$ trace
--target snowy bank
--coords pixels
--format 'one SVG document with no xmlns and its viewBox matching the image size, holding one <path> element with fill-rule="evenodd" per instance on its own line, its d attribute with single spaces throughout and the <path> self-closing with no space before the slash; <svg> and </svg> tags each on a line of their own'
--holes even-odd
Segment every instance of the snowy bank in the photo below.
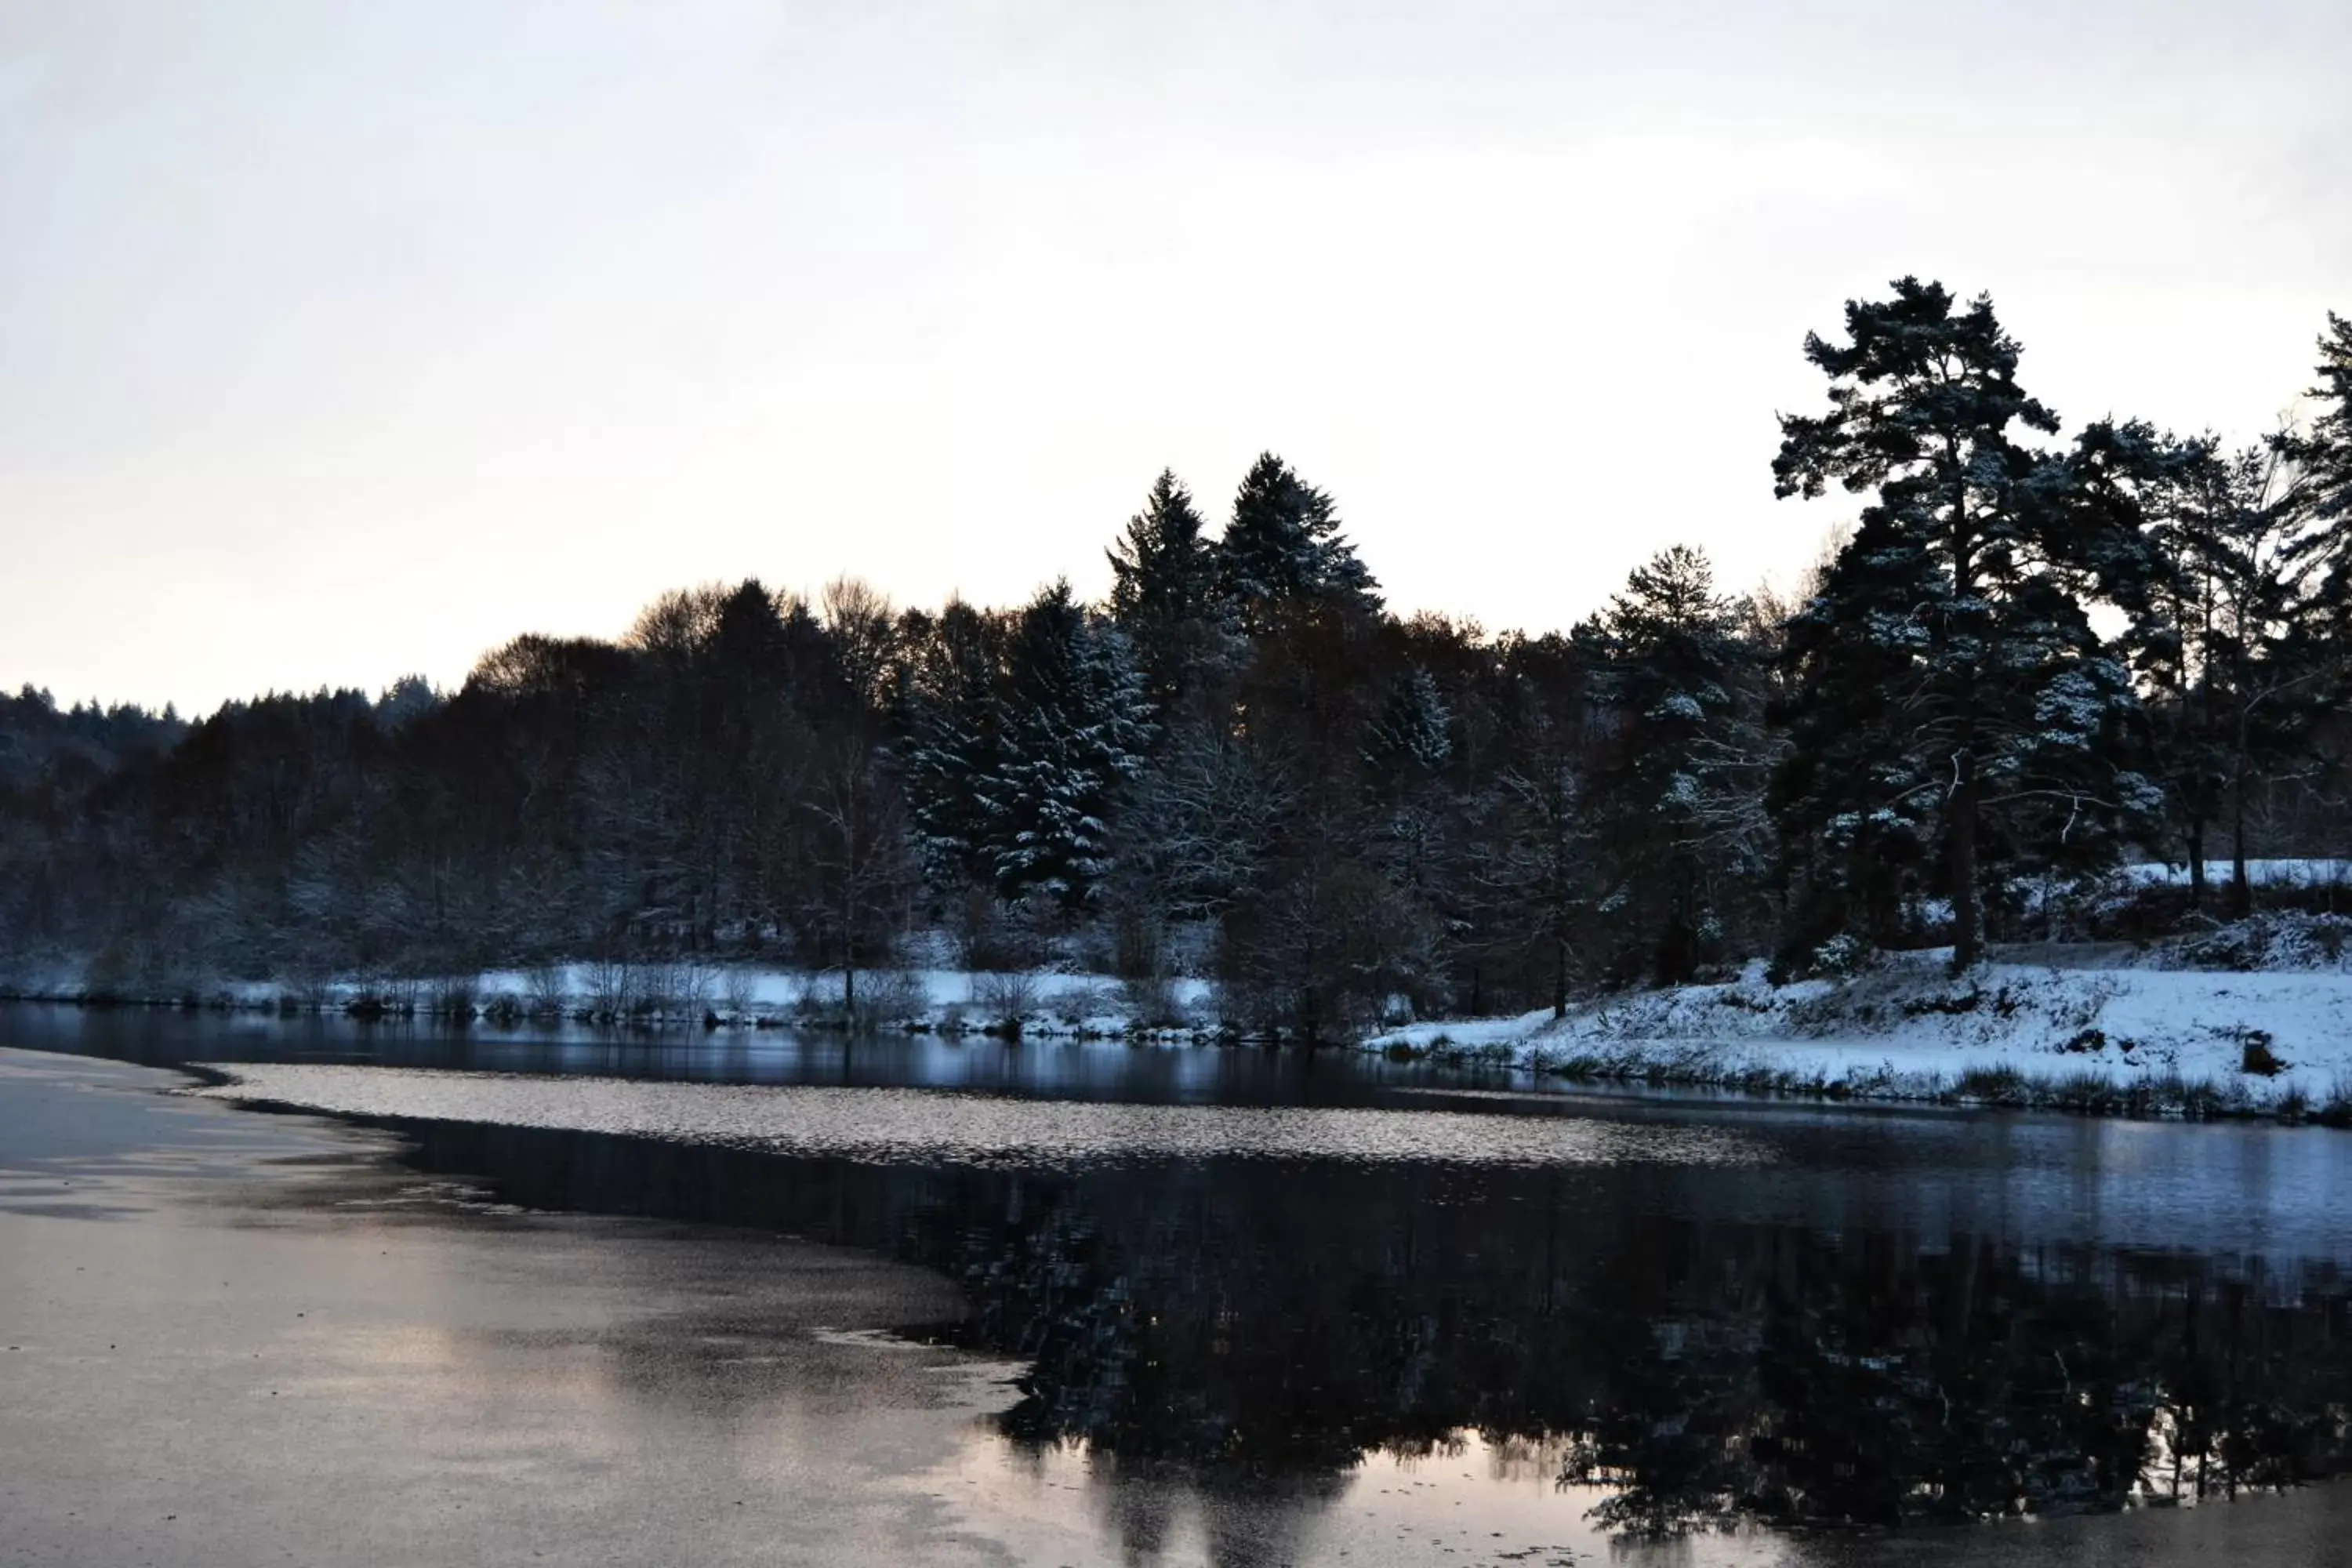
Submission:
<svg viewBox="0 0 2352 1568">
<path fill-rule="evenodd" d="M 2261 915 L 2151 944 L 2080 943 L 2012 947 L 1965 978 L 1948 974 L 1948 950 L 1885 955 L 1853 979 L 1769 984 L 1759 963 L 1730 982 L 1615 994 L 1580 1004 L 1559 1020 L 1547 1011 L 1504 1018 L 1419 1022 L 1372 1036 L 1369 1048 L 1574 1079 L 1800 1093 L 1836 1098 L 2040 1106 L 2137 1115 L 2263 1114 L 2352 1123 L 2352 916 Z M 1254 1037 L 1205 979 L 1131 982 L 1070 968 L 1000 973 L 931 966 L 860 972 L 846 996 L 841 972 L 656 962 L 552 963 L 426 979 L 344 976 L 187 985 L 141 995 L 100 995 L 74 971 L 0 976 L 0 995 L 59 1001 L 129 1001 L 242 1009 L 734 1028 L 858 1027 L 924 1033 L 1204 1043 Z"/>
<path fill-rule="evenodd" d="M 2339 858 L 2251 858 L 2245 863 L 2249 886 L 2266 888 L 2309 889 L 2352 888 L 2352 862 Z M 2132 862 L 2116 868 L 2115 877 L 2126 886 L 2154 886 L 2186 888 L 2191 884 L 2191 870 L 2186 863 Z M 2206 861 L 2206 876 L 2210 885 L 2226 885 L 2233 876 L 2233 863 L 2225 857 Z"/>
<path fill-rule="evenodd" d="M 1948 952 L 1890 955 L 1853 979 L 1770 985 L 1757 963 L 1734 982 L 1629 993 L 1588 1003 L 1556 1020 L 1549 1010 L 1514 1018 L 1415 1025 L 1374 1037 L 1372 1048 L 1455 1056 L 1570 1078 L 1730 1087 L 1855 1098 L 2050 1106 L 2137 1114 L 2324 1116 L 2352 1120 L 2352 974 L 2340 967 L 2254 973 L 2166 967 L 2179 952 L 2151 952 L 2100 967 L 1997 962 L 1959 978 L 1947 973 Z"/>
</svg>

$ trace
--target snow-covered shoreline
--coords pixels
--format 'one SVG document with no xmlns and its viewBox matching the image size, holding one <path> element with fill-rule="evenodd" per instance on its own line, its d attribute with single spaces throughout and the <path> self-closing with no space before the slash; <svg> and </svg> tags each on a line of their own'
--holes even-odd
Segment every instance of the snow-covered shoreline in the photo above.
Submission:
<svg viewBox="0 0 2352 1568">
<path fill-rule="evenodd" d="M 1561 1019 L 1546 1010 L 1513 1016 L 1413 1022 L 1370 1035 L 1360 1048 L 1568 1080 L 1778 1093 L 1840 1100 L 2014 1105 L 2146 1117 L 2266 1116 L 2352 1123 L 2352 956 L 2336 917 L 2252 923 L 2147 947 L 2074 945 L 2014 950 L 1962 977 L 1948 973 L 1947 951 L 1885 954 L 1850 978 L 1770 984 L 1758 963 L 1731 981 L 1610 994 L 1578 1004 Z M 574 963 L 408 982 L 348 977 L 190 985 L 151 997 L 90 995 L 72 973 L 6 978 L 0 997 L 72 1004 L 121 1003 L 260 1011 L 745 1029 L 866 1027 L 910 1033 L 1205 1045 L 1264 1037 L 1226 1015 L 1213 984 L 1192 978 L 1139 984 L 1080 971 L 997 973 L 928 967 L 861 973 L 846 1008 L 840 973 L 672 963 L 624 965 Z"/>
<path fill-rule="evenodd" d="M 1412 1025 L 1373 1037 L 1371 1047 L 1474 1060 L 1561 1079 L 1727 1088 L 1850 1099 L 2015 1105 L 2158 1116 L 2259 1115 L 2352 1121 L 2352 973 L 2337 968 L 2246 972 L 2093 963 L 1997 962 L 1956 978 L 1938 952 L 1890 955 L 1853 979 L 1770 984 L 1758 963 L 1732 982 L 1626 993 L 1585 1003 L 1558 1019 L 1548 1010 L 1517 1017 Z M 2060 960 L 2093 960 L 2102 955 L 2060 951 Z"/>
</svg>

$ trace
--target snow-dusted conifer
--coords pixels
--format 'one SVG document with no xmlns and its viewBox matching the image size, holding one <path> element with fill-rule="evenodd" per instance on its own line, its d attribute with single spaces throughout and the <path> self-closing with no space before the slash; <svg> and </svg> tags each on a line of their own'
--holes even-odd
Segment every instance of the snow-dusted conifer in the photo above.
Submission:
<svg viewBox="0 0 2352 1568">
<path fill-rule="evenodd" d="M 2307 430 L 2280 436 L 2273 443 L 2294 468 L 2306 532 L 2300 552 L 2313 567 L 2312 596 L 2305 614 L 2307 641 L 2328 645 L 2328 658 L 2341 669 L 2346 647 L 2352 644 L 2352 320 L 2330 313 L 2328 330 L 2319 339 L 2318 383 L 2308 391 L 2318 409 Z"/>
<path fill-rule="evenodd" d="M 999 773 L 1003 759 L 1003 714 L 1001 695 L 1002 628 L 993 617 L 959 600 L 950 601 L 923 646 L 923 658 L 912 670 L 901 698 L 905 786 L 914 837 L 927 879 L 942 889 L 993 879 L 995 821 L 985 788 Z"/>
<path fill-rule="evenodd" d="M 1595 657 L 1598 692 L 1611 712 L 1612 734 L 1592 802 L 1610 883 L 1601 899 L 1631 958 L 1665 981 L 1685 980 L 1720 931 L 1715 888 L 1729 875 L 1747 869 L 1759 846 L 1738 828 L 1747 820 L 1735 805 L 1759 782 L 1749 775 L 1765 750 L 1757 735 L 1749 689 L 1749 647 L 1741 636 L 1738 605 L 1716 592 L 1710 561 L 1698 550 L 1676 544 L 1635 568 L 1604 612 L 1580 635 Z"/>
<path fill-rule="evenodd" d="M 1196 689 L 1202 671 L 1223 656 L 1228 636 L 1226 606 L 1218 595 L 1216 552 L 1188 490 L 1171 470 L 1162 470 L 1148 494 L 1144 510 L 1132 518 L 1107 553 L 1114 574 L 1109 605 L 1111 616 L 1131 642 L 1150 700 L 1161 713 L 1173 713 Z"/>
<path fill-rule="evenodd" d="M 1109 868 L 1110 817 L 1118 792 L 1139 772 L 1150 734 L 1150 710 L 1129 644 L 1115 626 L 1089 616 L 1063 579 L 1040 593 L 1022 613 L 1012 648 L 1012 700 L 998 763 L 979 790 L 990 817 L 988 832 L 997 892 L 1010 900 L 1042 891 L 1074 908 L 1088 903 Z"/>
<path fill-rule="evenodd" d="M 1382 708 L 1369 728 L 1363 755 L 1376 780 L 1394 780 L 1401 776 L 1427 777 L 1441 771 L 1453 755 L 1452 714 L 1433 678 L 1427 669 L 1417 665 L 1407 668 L 1391 684 Z"/>
<path fill-rule="evenodd" d="M 1220 594 L 1237 608 L 1246 627 L 1259 626 L 1270 605 L 1320 598 L 1374 613 L 1381 607 L 1377 584 L 1340 531 L 1332 498 L 1301 479 L 1271 452 L 1261 454 L 1245 477 L 1235 498 L 1233 518 L 1217 547 L 1217 579 Z"/>
<path fill-rule="evenodd" d="M 2319 340 L 2318 384 L 2308 394 L 2319 403 L 2321 411 L 2307 436 L 2294 446 L 2307 468 L 2314 515 L 2335 530 L 2338 537 L 2352 538 L 2352 320 L 2330 312 L 2327 330 Z M 2352 560 L 2352 546 L 2347 546 L 2339 559 Z"/>
<path fill-rule="evenodd" d="M 1889 300 L 1848 302 L 1844 344 L 1808 336 L 1805 353 L 1831 380 L 1827 414 L 1781 417 L 1783 445 L 1774 465 L 1777 495 L 1819 497 L 1831 483 L 1873 497 L 1816 596 L 1792 622 L 1789 641 L 1793 752 L 1780 793 L 1788 826 L 1874 875 L 1893 854 L 1939 842 L 1953 906 L 1954 964 L 1965 968 L 1981 956 L 1987 813 L 2001 815 L 2003 853 L 2029 844 L 2085 858 L 2113 851 L 2118 832 L 2157 803 L 2155 787 L 2125 764 L 2120 746 L 2137 717 L 2128 675 L 2091 628 L 2084 600 L 2095 577 L 2128 561 L 2112 518 L 2084 501 L 2076 464 L 2021 439 L 2022 432 L 2056 433 L 2058 418 L 2017 384 L 2018 343 L 2000 326 L 1988 296 L 1960 306 L 1941 285 L 1901 279 Z"/>
</svg>

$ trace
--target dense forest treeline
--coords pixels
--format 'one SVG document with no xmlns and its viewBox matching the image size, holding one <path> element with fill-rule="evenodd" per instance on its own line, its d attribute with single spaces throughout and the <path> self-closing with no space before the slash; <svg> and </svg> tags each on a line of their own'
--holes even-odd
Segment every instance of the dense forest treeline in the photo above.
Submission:
<svg viewBox="0 0 2352 1568">
<path fill-rule="evenodd" d="M 1965 965 L 1992 939 L 2087 933 L 2117 921 L 2246 911 L 2248 853 L 2342 854 L 2340 708 L 2352 670 L 2352 321 L 2329 317 L 2310 419 L 2244 448 L 2106 419 L 2073 434 L 2027 393 L 1992 307 L 1906 278 L 1805 348 L 1829 384 L 1821 413 L 1782 417 L 1780 495 L 1854 494 L 1855 526 L 1794 596 L 1726 595 L 1698 551 L 1662 551 L 1572 631 L 1534 637 L 1389 611 L 1328 496 L 1269 453 L 1251 468 L 1219 529 L 1171 473 L 1111 542 L 1108 601 L 1088 605 L 1058 581 L 1018 608 L 902 609 L 850 579 L 809 602 L 751 581 L 664 595 L 620 641 L 523 636 L 485 656 L 460 689 L 261 697 L 200 720 L 0 698 L 0 979 L 86 963 L 91 988 L 172 995 L 215 976 L 432 973 L 566 957 L 750 957 L 844 973 L 895 964 L 941 936 L 975 969 L 1076 957 L 1139 980 L 1197 972 L 1222 983 L 1226 1016 L 1315 1037 L 1344 1034 L 1400 1005 L 1423 1015 L 1561 1005 L 1585 984 L 1679 979 L 1759 953 L 1793 973 L 1843 968 L 1874 947 L 1950 942 Z M 2133 855 L 2190 865 L 2178 910 L 2124 909 L 2084 890 Z"/>
</svg>

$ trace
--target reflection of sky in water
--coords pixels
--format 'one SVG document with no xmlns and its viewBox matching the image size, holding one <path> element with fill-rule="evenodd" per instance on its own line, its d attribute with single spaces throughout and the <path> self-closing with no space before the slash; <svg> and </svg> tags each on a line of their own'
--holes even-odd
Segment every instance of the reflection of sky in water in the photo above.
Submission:
<svg viewBox="0 0 2352 1568">
<path fill-rule="evenodd" d="M 1656 1198 L 1660 1208 L 1729 1220 L 1799 1224 L 1820 1229 L 1896 1227 L 1927 1235 L 1950 1232 L 2296 1259 L 2323 1258 L 2352 1264 L 2352 1138 L 2336 1130 L 2254 1122 L 2189 1123 L 1891 1106 L 1824 1108 L 1800 1102 L 1691 1099 L 1640 1102 L 1621 1095 L 1556 1095 L 1411 1089 L 1399 1096 L 1414 1103 L 1581 1114 L 1733 1130 L 1769 1156 L 1738 1180 L 1671 1186 Z"/>
<path fill-rule="evenodd" d="M 1770 1113 L 1725 1118 L 1787 1157 L 1769 1167 L 1708 1193 L 1705 1207 L 1715 1217 L 1795 1223 L 1823 1230 L 1892 1226 L 1930 1236 L 1955 1230 L 2024 1240 L 2078 1241 L 2127 1248 L 2187 1248 L 2216 1255 L 2352 1261 L 2352 1214 L 2340 1200 L 2352 1187 L 2352 1140 L 2333 1130 L 2248 1124 L 2200 1125 L 2039 1116 L 1924 1114 L 1859 1116 L 1840 1126 L 1830 1114 L 1802 1113 L 1774 1134 L 1760 1131 Z"/>
<path fill-rule="evenodd" d="M 2352 1562 L 2352 1485 L 2336 1483 L 2242 1505 L 1923 1531 L 1891 1536 L 1874 1531 L 1789 1537 L 1750 1525 L 1654 1542 L 1609 1536 L 1586 1517 L 1604 1491 L 1556 1483 L 1560 1445 L 1459 1433 L 1444 1447 L 1419 1453 L 1371 1452 L 1349 1474 L 1313 1490 L 1204 1493 L 1175 1471 L 1118 1466 L 1074 1446 L 1034 1455 L 976 1437 L 926 1481 L 1024 1563 L 1122 1563 L 1131 1568 L 2198 1568 L 2226 1563 L 2253 1568 L 2337 1568 Z"/>
<path fill-rule="evenodd" d="M 1463 1434 L 1417 1451 L 1369 1453 L 1352 1470 L 1307 1489 L 1265 1486 L 1244 1490 L 1203 1491 L 1173 1467 L 1123 1465 L 1074 1445 L 1034 1453 L 980 1440 L 968 1445 L 935 1479 L 946 1496 L 990 1515 L 989 1528 L 1024 1563 L 1081 1561 L 1090 1544 L 1116 1542 L 1126 1563 L 1160 1568 L 1333 1564 L 1444 1563 L 1449 1568 L 1539 1568 L 1614 1562 L 1634 1568 L 1782 1563 L 1792 1557 L 1787 1542 L 1749 1530 L 1649 1544 L 1612 1538 L 1591 1527 L 1586 1513 L 1604 1493 L 1598 1488 L 1558 1486 L 1560 1445 Z"/>
</svg>

